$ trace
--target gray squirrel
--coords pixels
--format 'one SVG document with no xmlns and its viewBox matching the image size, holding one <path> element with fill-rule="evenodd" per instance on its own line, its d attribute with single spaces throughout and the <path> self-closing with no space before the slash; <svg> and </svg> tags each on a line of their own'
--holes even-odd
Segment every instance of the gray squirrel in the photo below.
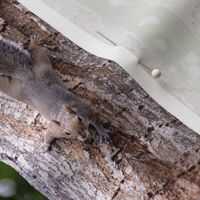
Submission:
<svg viewBox="0 0 200 200">
<path fill-rule="evenodd" d="M 15 43 L 0 36 L 0 90 L 5 93 L 18 100 L 24 102 L 38 110 L 40 114 L 41 114 L 50 121 L 46 134 L 44 146 L 47 151 L 51 143 L 54 138 L 63 138 L 76 137 L 83 140 L 87 138 L 89 134 L 89 125 L 92 125 L 97 131 L 100 137 L 100 140 L 111 144 L 111 140 L 108 134 L 108 130 L 104 128 L 102 122 L 99 117 L 90 106 L 82 102 L 76 95 L 64 88 L 57 78 L 47 54 L 44 48 L 39 45 L 36 39 L 32 37 L 27 51 Z"/>
</svg>

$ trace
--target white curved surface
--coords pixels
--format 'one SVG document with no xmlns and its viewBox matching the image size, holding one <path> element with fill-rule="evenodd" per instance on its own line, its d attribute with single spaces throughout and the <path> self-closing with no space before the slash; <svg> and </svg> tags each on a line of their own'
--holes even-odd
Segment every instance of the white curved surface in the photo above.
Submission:
<svg viewBox="0 0 200 200">
<path fill-rule="evenodd" d="M 80 25 L 79 20 L 80 16 L 84 16 L 84 12 L 89 12 L 89 8 L 82 7 L 84 11 L 79 17 L 74 16 L 75 9 L 79 9 L 77 1 L 67 1 L 62 0 L 58 2 L 48 0 L 17 0 L 21 3 L 28 9 L 48 23 L 79 46 L 87 51 L 100 57 L 106 58 L 115 61 L 129 73 L 156 101 L 168 111 L 177 117 L 181 121 L 196 132 L 200 134 L 200 109 L 199 105 L 200 99 L 200 93 L 197 86 L 196 93 L 188 90 L 184 91 L 182 96 L 181 89 L 188 84 L 192 86 L 191 77 L 196 74 L 195 80 L 200 80 L 200 76 L 196 72 L 200 73 L 198 66 L 200 63 L 197 58 L 200 52 L 200 45 L 196 45 L 198 41 L 190 32 L 184 24 L 182 25 L 177 17 L 177 23 L 168 24 L 164 27 L 158 18 L 148 17 L 138 20 L 138 27 L 145 26 L 158 26 L 153 32 L 147 27 L 146 30 L 141 32 L 142 37 L 138 39 L 151 48 L 156 48 L 155 55 L 153 55 L 147 51 L 141 51 L 141 47 L 139 41 L 135 42 L 136 45 L 129 46 L 124 39 L 124 35 L 130 35 L 137 39 L 137 35 L 128 31 L 116 32 L 112 39 L 115 43 L 124 45 L 124 47 L 120 46 L 109 45 L 108 41 L 103 40 L 97 33 L 99 29 L 108 35 L 112 33 L 112 30 L 116 31 L 115 27 L 106 29 L 100 22 L 95 28 L 95 22 L 91 22 L 91 29 L 85 26 L 83 21 Z M 146 62 L 154 68 L 161 68 L 162 75 L 159 81 L 156 80 L 151 77 L 150 73 L 137 63 L 137 56 L 142 58 Z M 178 63 L 178 59 L 192 66 L 196 68 L 197 72 L 189 70 L 182 67 L 183 64 Z M 173 36 L 169 31 L 168 35 L 165 35 L 165 28 L 170 28 L 176 29 L 178 23 L 180 26 Z M 131 2 L 128 0 L 120 0 L 117 5 L 115 1 L 114 7 Z M 183 35 L 179 38 L 183 37 L 185 41 L 183 45 L 178 39 L 179 30 L 180 28 Z M 196 50 L 186 56 L 186 62 L 181 56 L 186 54 L 185 50 L 189 50 L 194 49 Z M 188 73 L 191 73 L 188 79 L 186 83 L 181 82 L 184 76 L 188 76 Z M 59 6 L 53 8 L 52 3 L 62 3 L 62 10 Z M 163 28 L 165 37 L 161 37 L 162 33 L 156 38 L 151 35 L 163 32 Z M 171 0 L 167 0 L 164 6 L 173 4 Z M 64 5 L 67 5 L 67 14 L 62 11 Z M 190 100 L 192 94 L 194 97 L 194 106 L 193 104 L 193 100 Z M 149 5 L 153 7 L 157 6 L 155 0 L 153 5 Z M 177 44 L 172 43 L 175 36 Z M 178 9 L 179 5 L 174 1 Z M 123 38 L 119 38 L 120 34 L 122 34 Z M 76 3 L 75 7 L 70 5 Z M 176 76 L 180 72 L 181 76 Z M 143 9 L 142 5 L 139 9 Z M 173 65 L 176 67 L 174 71 Z M 176 88 L 171 84 L 175 84 Z M 84 4 L 84 0 L 81 0 Z M 144 2 L 149 0 L 143 0 Z M 114 1 L 111 1 L 112 5 Z M 187 37 L 189 38 L 187 42 Z"/>
</svg>

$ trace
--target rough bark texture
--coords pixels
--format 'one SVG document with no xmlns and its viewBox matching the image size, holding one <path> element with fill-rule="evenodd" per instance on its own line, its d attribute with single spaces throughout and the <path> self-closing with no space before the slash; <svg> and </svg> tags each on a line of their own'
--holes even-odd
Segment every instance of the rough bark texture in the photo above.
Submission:
<svg viewBox="0 0 200 200">
<path fill-rule="evenodd" d="M 49 51 L 52 63 L 59 76 L 63 81 L 67 89 L 71 90 L 86 102 L 92 105 L 106 121 L 108 126 L 112 131 L 111 137 L 113 141 L 113 145 L 84 143 L 76 140 L 56 140 L 51 151 L 43 154 L 40 149 L 43 139 L 43 133 L 46 127 L 46 121 L 37 111 L 32 110 L 23 103 L 16 101 L 1 93 L 0 98 L 0 160 L 12 166 L 36 188 L 50 199 L 54 200 L 63 199 L 81 199 L 85 200 L 102 199 L 132 199 L 136 200 L 149 199 L 161 200 L 170 199 L 182 199 L 196 200 L 200 199 L 200 137 L 157 104 L 126 72 L 115 63 L 92 55 L 81 49 L 43 22 L 13 1 L 5 0 L 0 2 L 0 34 L 17 42 L 24 44 L 31 35 L 35 34 L 44 39 L 45 46 Z"/>
</svg>

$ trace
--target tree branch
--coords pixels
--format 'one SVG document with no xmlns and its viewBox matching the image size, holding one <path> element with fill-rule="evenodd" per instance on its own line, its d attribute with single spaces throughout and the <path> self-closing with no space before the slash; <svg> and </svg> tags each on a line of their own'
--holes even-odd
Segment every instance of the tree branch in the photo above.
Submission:
<svg viewBox="0 0 200 200">
<path fill-rule="evenodd" d="M 167 112 L 148 96 L 134 80 L 117 64 L 92 55 L 81 49 L 36 17 L 27 11 L 14 1 L 6 0 L 0 2 L 0 17 L 6 21 L 1 30 L 1 34 L 13 40 L 24 44 L 33 33 L 44 39 L 45 47 L 50 51 L 50 57 L 54 67 L 66 88 L 71 90 L 86 102 L 92 105 L 108 123 L 108 127 L 112 130 L 113 145 L 84 143 L 76 140 L 68 140 L 60 139 L 55 141 L 50 152 L 42 153 L 40 147 L 43 141 L 43 133 L 47 126 L 46 120 L 36 111 L 32 110 L 23 103 L 14 100 L 5 95 L 0 94 L 0 159 L 13 167 L 35 187 L 50 199 L 153 199 L 197 199 L 200 195 L 200 183 L 199 179 L 200 165 L 200 137 Z"/>
</svg>

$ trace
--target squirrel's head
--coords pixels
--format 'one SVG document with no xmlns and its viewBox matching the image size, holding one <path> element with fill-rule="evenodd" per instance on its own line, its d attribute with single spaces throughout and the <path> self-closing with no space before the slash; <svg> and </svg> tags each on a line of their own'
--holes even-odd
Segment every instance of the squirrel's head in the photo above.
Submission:
<svg viewBox="0 0 200 200">
<path fill-rule="evenodd" d="M 85 127 L 84 123 L 82 121 L 73 110 L 69 108 L 65 108 L 62 112 L 58 113 L 60 114 L 59 118 L 61 119 L 63 128 L 65 133 L 66 134 L 70 136 L 68 137 L 74 138 L 78 138 L 80 140 L 84 140 L 84 138 L 88 135 L 88 131 L 87 127 Z"/>
</svg>

